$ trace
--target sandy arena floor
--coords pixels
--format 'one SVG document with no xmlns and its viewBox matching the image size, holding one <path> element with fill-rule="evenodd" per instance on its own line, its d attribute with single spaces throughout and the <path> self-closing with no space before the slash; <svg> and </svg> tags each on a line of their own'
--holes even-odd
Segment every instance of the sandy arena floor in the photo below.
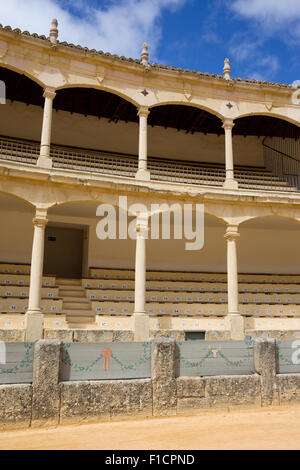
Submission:
<svg viewBox="0 0 300 470">
<path fill-rule="evenodd" d="M 150 450 L 229 449 L 300 449 L 300 405 L 279 408 L 224 412 L 203 412 L 196 416 L 160 418 L 145 420 L 111 422 L 95 424 L 64 426 L 49 429 L 0 432 L 0 450 L 27 449 L 49 449 L 53 450 L 68 449 L 96 450 L 103 449 L 135 450 L 146 449 Z"/>
</svg>

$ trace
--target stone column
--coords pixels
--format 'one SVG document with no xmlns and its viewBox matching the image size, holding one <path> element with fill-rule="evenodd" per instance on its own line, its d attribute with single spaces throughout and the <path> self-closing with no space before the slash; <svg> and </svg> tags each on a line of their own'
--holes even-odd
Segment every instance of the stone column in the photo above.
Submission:
<svg viewBox="0 0 300 470">
<path fill-rule="evenodd" d="M 136 174 L 136 178 L 138 179 L 147 181 L 150 180 L 150 173 L 147 169 L 147 121 L 149 113 L 148 107 L 141 106 L 138 112 L 139 120 L 139 155 L 138 170 Z"/>
<path fill-rule="evenodd" d="M 55 91 L 49 88 L 45 88 L 43 96 L 45 99 L 44 105 L 43 122 L 42 127 L 41 142 L 40 155 L 38 160 L 37 165 L 44 168 L 52 168 L 52 160 L 50 157 L 51 129 L 52 131 L 52 121 L 53 101 L 56 95 Z"/>
<path fill-rule="evenodd" d="M 36 209 L 36 216 L 33 220 L 34 227 L 34 231 L 32 253 L 30 279 L 29 300 L 28 309 L 26 315 L 26 327 L 25 340 L 28 342 L 34 341 L 43 337 L 43 315 L 40 308 L 42 280 L 44 254 L 44 242 L 45 228 L 48 221 L 46 217 L 48 211 Z"/>
<path fill-rule="evenodd" d="M 227 225 L 225 237 L 227 241 L 227 274 L 228 296 L 228 310 L 227 321 L 231 331 L 231 340 L 244 340 L 244 333 L 243 318 L 239 314 L 239 300 L 238 277 L 237 254 L 236 242 L 239 235 L 238 230 L 238 226 L 234 225 Z"/>
<path fill-rule="evenodd" d="M 274 406 L 279 405 L 279 395 L 278 393 L 276 376 L 278 367 L 276 344 L 276 340 L 271 338 L 256 338 L 254 341 L 254 364 L 255 372 L 260 375 L 261 383 L 261 406 Z"/>
<path fill-rule="evenodd" d="M 148 215 L 140 215 L 137 217 L 136 228 L 136 249 L 135 272 L 135 300 L 133 320 L 134 332 L 134 341 L 147 341 L 149 338 L 149 317 L 146 313 L 145 304 L 146 306 L 146 240 L 148 237 Z"/>
<path fill-rule="evenodd" d="M 232 119 L 224 119 L 223 123 L 223 127 L 225 132 L 225 158 L 226 174 L 226 178 L 223 187 L 227 189 L 238 189 L 238 182 L 234 178 L 234 170 L 233 153 L 232 130 L 234 126 L 234 123 Z"/>
<path fill-rule="evenodd" d="M 166 338 L 160 338 L 151 340 L 151 374 L 153 394 L 153 416 L 159 416 L 176 415 L 177 407 L 177 396 L 176 373 L 176 344 L 174 339 Z"/>
<path fill-rule="evenodd" d="M 40 340 L 35 343 L 34 352 L 33 377 L 32 392 L 33 390 L 32 403 L 32 427 L 50 426 L 59 424 L 60 395 L 59 384 L 59 374 L 61 347 L 61 340 Z"/>
</svg>

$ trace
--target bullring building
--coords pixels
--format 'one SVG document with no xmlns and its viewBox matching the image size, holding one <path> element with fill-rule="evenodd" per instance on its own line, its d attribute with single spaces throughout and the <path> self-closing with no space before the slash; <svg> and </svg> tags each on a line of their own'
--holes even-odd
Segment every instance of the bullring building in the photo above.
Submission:
<svg viewBox="0 0 300 470">
<path fill-rule="evenodd" d="M 291 85 L 232 77 L 229 60 L 225 60 L 222 74 L 212 74 L 151 63 L 146 43 L 138 60 L 58 41 L 57 21 L 53 20 L 49 37 L 0 26 L 0 81 L 5 95 L 0 98 L 0 329 L 24 329 L 28 340 L 41 337 L 45 328 L 54 331 L 75 328 L 98 330 L 133 330 L 137 341 L 148 339 L 151 330 L 182 331 L 191 336 L 210 333 L 222 338 L 241 339 L 251 330 L 300 330 L 300 248 L 299 243 L 300 191 L 300 89 Z M 186 250 L 184 238 L 149 237 L 150 207 L 154 204 L 164 207 L 203 206 L 204 245 L 200 250 Z M 104 204 L 113 208 L 120 219 L 120 196 L 130 206 L 141 203 L 149 212 L 128 215 L 135 220 L 136 237 L 121 237 L 102 239 L 97 236 L 97 207 Z M 171 230 L 176 228 L 175 214 L 170 214 Z"/>
</svg>

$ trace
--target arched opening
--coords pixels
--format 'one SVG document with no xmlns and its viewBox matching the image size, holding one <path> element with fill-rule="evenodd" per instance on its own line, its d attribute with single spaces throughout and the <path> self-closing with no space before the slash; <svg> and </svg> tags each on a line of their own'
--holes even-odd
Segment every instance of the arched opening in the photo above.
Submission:
<svg viewBox="0 0 300 470">
<path fill-rule="evenodd" d="M 178 104 L 165 104 L 152 107 L 148 118 L 148 151 L 150 167 L 151 169 L 151 157 L 170 160 L 170 162 L 179 160 L 183 162 L 187 165 L 191 162 L 194 163 L 212 164 L 224 166 L 224 132 L 221 119 L 210 112 L 192 105 Z"/>
<path fill-rule="evenodd" d="M 174 239 L 174 225 L 175 221 L 173 212 L 170 217 L 170 239 L 162 239 L 162 216 L 159 220 L 160 229 L 159 234 L 159 239 L 151 239 L 152 222 L 149 218 L 149 237 L 147 241 L 147 270 L 168 271 L 226 273 L 226 246 L 224 237 L 225 229 L 224 224 L 214 217 L 204 214 L 204 245 L 202 249 L 194 251 L 186 249 L 186 242 L 192 241 L 184 238 L 184 225 L 182 229 L 183 239 Z M 119 210 L 116 206 L 116 239 L 110 239 L 102 240 L 98 238 L 96 228 L 100 218 L 96 216 L 97 208 L 102 202 L 79 202 L 66 204 L 52 208 L 48 211 L 49 227 L 61 227 L 84 230 L 85 247 L 83 253 L 83 276 L 87 276 L 90 268 L 105 268 L 134 270 L 135 262 L 135 241 L 128 237 L 124 239 L 119 239 Z M 63 250 L 59 248 L 56 255 L 52 254 L 52 259 L 63 266 L 62 254 Z M 135 218 L 128 215 L 128 225 Z M 193 231 L 195 231 L 195 218 L 192 219 Z"/>
<path fill-rule="evenodd" d="M 300 224 L 287 218 L 277 217 L 259 217 L 245 222 L 240 225 L 240 238 L 238 242 L 238 259 L 239 273 L 283 274 L 287 275 L 291 274 L 300 274 L 299 269 L 300 257 L 299 236 Z"/>
<path fill-rule="evenodd" d="M 23 161 L 27 163 L 36 163 L 39 153 L 39 146 L 41 131 L 44 101 L 43 94 L 43 88 L 36 82 L 22 74 L 6 68 L 0 67 L 0 79 L 5 83 L 6 89 L 6 103 L 0 105 L 0 157 L 6 159 Z"/>
<path fill-rule="evenodd" d="M 2 263 L 23 264 L 30 265 L 31 259 L 33 232 L 33 228 L 32 219 L 35 212 L 33 206 L 26 202 L 11 195 L 0 193 L 0 206 L 1 220 L 4 222 L 1 224 L 0 239 L 0 262 Z"/>
<path fill-rule="evenodd" d="M 52 129 L 52 153 L 54 161 L 54 166 L 63 166 L 74 169 L 87 169 L 91 171 L 109 172 L 112 161 L 120 160 L 126 168 L 126 161 L 132 162 L 133 167 L 132 176 L 137 169 L 138 130 L 138 121 L 137 108 L 130 102 L 116 94 L 98 89 L 78 87 L 59 89 L 53 103 L 54 111 Z M 122 167 L 120 170 L 122 175 Z"/>
<path fill-rule="evenodd" d="M 243 138 L 245 138 L 252 142 L 252 146 L 248 148 L 253 151 L 253 144 L 258 147 L 256 152 L 252 152 L 252 155 L 247 153 L 247 160 L 255 166 L 263 168 L 268 171 L 261 175 L 267 180 L 267 176 L 271 177 L 277 188 L 287 190 L 292 188 L 300 190 L 300 127 L 286 120 L 281 119 L 277 117 L 261 115 L 252 115 L 240 118 L 235 121 L 235 125 L 233 129 L 233 137 L 234 153 L 236 156 L 237 150 L 237 142 Z"/>
</svg>

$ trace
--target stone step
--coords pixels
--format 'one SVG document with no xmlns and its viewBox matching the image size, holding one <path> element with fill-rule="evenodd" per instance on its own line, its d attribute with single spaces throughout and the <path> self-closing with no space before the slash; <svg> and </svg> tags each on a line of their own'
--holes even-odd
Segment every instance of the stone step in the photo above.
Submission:
<svg viewBox="0 0 300 470">
<path fill-rule="evenodd" d="M 77 288 L 76 289 L 72 287 L 72 289 L 68 288 L 70 287 L 59 287 L 59 294 L 63 297 L 85 297 L 86 295 L 85 290 L 83 287 Z"/>
<path fill-rule="evenodd" d="M 85 327 L 86 324 L 90 325 L 94 323 L 96 327 L 95 318 L 94 316 L 87 317 L 89 316 L 74 316 L 72 315 L 67 317 L 67 322 L 70 328 L 76 325 L 77 328 L 81 327 Z"/>
<path fill-rule="evenodd" d="M 73 286 L 77 286 L 81 287 L 81 279 L 73 279 L 61 278 L 57 278 L 56 281 L 56 285 L 60 287 L 67 286 L 72 286 L 73 289 Z"/>
<path fill-rule="evenodd" d="M 72 310 L 76 311 L 89 310 L 90 306 L 90 302 L 89 301 L 85 302 L 81 302 L 77 300 L 75 301 L 64 301 L 63 304 L 63 310 L 68 310 L 66 311 Z"/>
<path fill-rule="evenodd" d="M 81 323 L 80 322 L 73 319 L 72 321 L 68 320 L 68 327 L 71 329 L 94 329 L 96 330 L 101 329 L 97 323 L 91 320 L 92 321 L 85 321 Z"/>
<path fill-rule="evenodd" d="M 70 317 L 92 317 L 95 319 L 96 314 L 91 310 L 85 309 L 67 309 L 66 311 L 65 307 L 62 311 L 63 316 L 64 315 L 67 315 L 68 319 Z"/>
<path fill-rule="evenodd" d="M 85 296 L 87 295 L 81 296 L 77 296 L 79 295 L 73 296 L 64 296 L 66 295 L 62 296 L 64 304 L 69 303 L 88 304 L 90 303 L 90 300 Z"/>
</svg>

